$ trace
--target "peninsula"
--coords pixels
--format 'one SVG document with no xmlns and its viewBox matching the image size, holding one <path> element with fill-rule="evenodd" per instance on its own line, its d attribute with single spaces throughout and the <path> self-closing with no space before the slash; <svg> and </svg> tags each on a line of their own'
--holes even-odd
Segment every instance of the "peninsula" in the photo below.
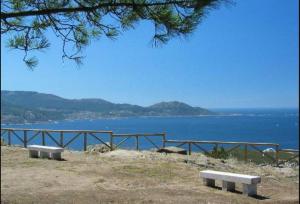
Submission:
<svg viewBox="0 0 300 204">
<path fill-rule="evenodd" d="M 55 95 L 28 91 L 1 91 L 1 123 L 22 123 L 31 122 L 54 121 L 70 119 L 74 120 L 77 119 L 93 119 L 117 117 L 127 117 L 150 116 L 189 116 L 212 115 L 215 113 L 206 109 L 198 107 L 193 107 L 187 104 L 178 101 L 162 102 L 146 107 L 128 104 L 120 104 L 114 103 L 101 99 L 66 99 Z"/>
</svg>

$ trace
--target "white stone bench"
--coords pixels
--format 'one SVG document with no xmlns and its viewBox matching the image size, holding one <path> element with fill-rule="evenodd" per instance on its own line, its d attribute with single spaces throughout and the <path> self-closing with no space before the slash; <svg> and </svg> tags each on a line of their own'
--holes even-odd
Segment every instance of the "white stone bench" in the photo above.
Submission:
<svg viewBox="0 0 300 204">
<path fill-rule="evenodd" d="M 222 190 L 227 191 L 234 191 L 235 189 L 235 183 L 242 183 L 243 187 L 243 194 L 250 196 L 256 195 L 257 193 L 257 184 L 261 182 L 261 177 L 257 176 L 253 176 L 249 175 L 239 174 L 224 172 L 209 170 L 203 170 L 205 171 L 200 171 L 200 177 L 203 178 L 205 185 L 210 186 L 215 186 L 215 180 L 221 180 L 222 182 Z"/>
<path fill-rule="evenodd" d="M 29 150 L 29 157 L 34 158 L 39 158 L 37 157 L 44 158 L 50 158 L 58 160 L 62 159 L 61 158 L 61 154 L 64 150 L 63 148 L 57 147 L 46 146 L 36 145 L 28 145 L 27 147 Z"/>
</svg>

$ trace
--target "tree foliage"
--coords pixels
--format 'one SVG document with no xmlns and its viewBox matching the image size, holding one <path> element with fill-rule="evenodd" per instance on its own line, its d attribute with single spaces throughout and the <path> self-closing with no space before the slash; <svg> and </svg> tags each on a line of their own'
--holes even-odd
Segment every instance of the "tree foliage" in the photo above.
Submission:
<svg viewBox="0 0 300 204">
<path fill-rule="evenodd" d="M 154 46 L 168 42 L 171 38 L 179 36 L 185 36 L 191 33 L 206 15 L 209 10 L 217 7 L 223 2 L 228 2 L 228 0 L 162 0 L 158 1 L 150 0 L 1 0 L 1 35 L 6 34 L 9 38 L 7 44 L 8 48 L 23 50 L 25 54 L 23 60 L 31 69 L 37 65 L 37 58 L 27 56 L 32 50 L 43 50 L 49 47 L 50 43 L 45 34 L 51 29 L 62 42 L 62 57 L 73 60 L 80 65 L 82 58 L 82 50 L 94 39 L 104 36 L 111 39 L 115 39 L 119 34 L 128 29 L 134 28 L 137 23 L 144 20 L 152 22 L 154 29 L 152 42 Z"/>
</svg>

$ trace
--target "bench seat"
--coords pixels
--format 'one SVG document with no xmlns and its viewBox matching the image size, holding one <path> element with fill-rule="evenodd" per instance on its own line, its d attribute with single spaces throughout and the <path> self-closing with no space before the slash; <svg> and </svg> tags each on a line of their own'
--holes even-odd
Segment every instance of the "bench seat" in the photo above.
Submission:
<svg viewBox="0 0 300 204">
<path fill-rule="evenodd" d="M 61 154 L 64 150 L 63 148 L 57 147 L 48 146 L 34 145 L 28 145 L 27 147 L 29 150 L 29 156 L 32 158 L 38 158 L 36 157 L 44 158 L 48 158 L 57 159 L 57 160 L 61 159 Z"/>
<path fill-rule="evenodd" d="M 242 174 L 240 174 L 225 172 L 209 170 L 205 170 L 200 172 L 200 177 L 203 178 L 204 183 L 208 186 L 214 186 L 215 184 L 215 180 L 221 180 L 222 182 L 222 190 L 229 191 L 234 191 L 235 189 L 235 183 L 239 183 L 243 184 L 243 194 L 247 195 L 252 196 L 257 194 L 257 184 L 261 182 L 261 177 Z"/>
</svg>

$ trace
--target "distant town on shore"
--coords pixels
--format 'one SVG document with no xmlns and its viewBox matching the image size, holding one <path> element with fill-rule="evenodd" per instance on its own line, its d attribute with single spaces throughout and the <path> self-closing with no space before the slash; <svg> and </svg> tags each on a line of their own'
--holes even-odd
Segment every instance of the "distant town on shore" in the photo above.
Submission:
<svg viewBox="0 0 300 204">
<path fill-rule="evenodd" d="M 212 115 L 217 114 L 205 108 L 197 107 L 193 107 L 187 104 L 178 101 L 166 102 L 161 102 L 147 107 L 143 107 L 138 105 L 124 104 L 117 104 L 101 99 L 66 99 L 55 95 L 35 92 L 27 91 L 1 91 L 1 123 L 27 123 L 48 121 L 52 121 L 84 119 L 93 119 L 117 117 L 155 116 L 189 116 Z"/>
</svg>

